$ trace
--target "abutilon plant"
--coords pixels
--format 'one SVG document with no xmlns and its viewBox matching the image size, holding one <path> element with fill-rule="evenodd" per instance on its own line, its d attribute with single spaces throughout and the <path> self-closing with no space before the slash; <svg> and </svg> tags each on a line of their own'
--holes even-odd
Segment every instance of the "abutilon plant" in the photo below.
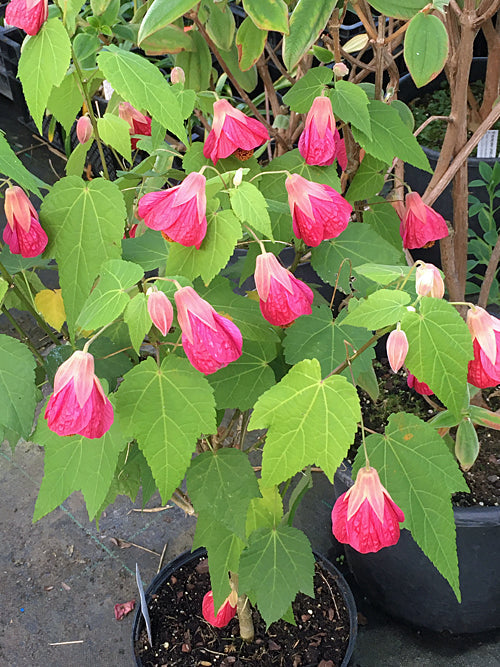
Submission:
<svg viewBox="0 0 500 667">
<path fill-rule="evenodd" d="M 336 126 L 330 99 L 324 95 L 315 98 L 311 107 L 306 117 L 305 128 L 300 137 L 298 145 L 299 151 L 307 164 L 322 166 L 331 165 L 336 158 L 342 170 L 347 168 L 347 154 L 344 140 L 340 138 L 339 132 Z"/>
<path fill-rule="evenodd" d="M 48 242 L 48 237 L 40 224 L 38 214 L 23 190 L 17 186 L 13 186 L 6 189 L 4 208 L 7 221 L 3 234 L 3 240 L 9 247 L 11 254 L 19 254 L 26 258 L 36 257 L 43 252 Z"/>
<path fill-rule="evenodd" d="M 406 195 L 405 205 L 401 219 L 400 232 L 403 242 L 403 247 L 407 249 L 430 247 L 438 240 L 447 237 L 449 233 L 446 222 L 442 216 L 429 206 L 423 202 L 421 196 L 415 192 L 411 192 Z"/>
</svg>

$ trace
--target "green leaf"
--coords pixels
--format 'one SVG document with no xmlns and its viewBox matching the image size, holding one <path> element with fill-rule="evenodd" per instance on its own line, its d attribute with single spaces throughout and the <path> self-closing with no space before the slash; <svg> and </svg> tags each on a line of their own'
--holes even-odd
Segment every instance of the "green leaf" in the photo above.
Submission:
<svg viewBox="0 0 500 667">
<path fill-rule="evenodd" d="M 139 292 L 127 304 L 124 315 L 124 320 L 127 324 L 129 328 L 130 338 L 134 349 L 139 355 L 141 345 L 152 324 L 151 318 L 147 309 L 147 299 L 145 293 Z"/>
<path fill-rule="evenodd" d="M 238 572 L 240 556 L 245 544 L 241 539 L 221 523 L 217 519 L 211 512 L 202 510 L 198 514 L 193 544 L 193 549 L 204 546 L 207 550 L 211 585 L 213 592 L 215 609 L 219 608 L 231 591 L 228 572 Z"/>
<path fill-rule="evenodd" d="M 478 406 L 471 405 L 469 409 L 470 409 L 470 417 L 474 423 L 483 426 L 497 430 L 500 430 L 500 415 L 496 413 L 480 407 Z"/>
<path fill-rule="evenodd" d="M 281 483 L 308 465 L 319 465 L 331 481 L 335 472 L 353 441 L 360 415 L 359 400 L 355 388 L 343 377 L 336 375 L 322 379 L 320 363 L 317 359 L 307 359 L 296 364 L 280 382 L 262 395 L 256 404 L 250 420 L 249 429 L 269 428 L 262 460 L 262 482 L 267 486 Z"/>
<path fill-rule="evenodd" d="M 32 440 L 45 448 L 44 464 L 44 475 L 36 503 L 33 520 L 36 521 L 49 513 L 61 504 L 75 491 L 82 491 L 90 522 L 94 519 L 107 495 L 114 476 L 119 454 L 127 442 L 115 420 L 108 432 L 100 438 L 90 439 L 77 435 L 61 437 L 49 429 L 45 420 L 40 418 Z"/>
<path fill-rule="evenodd" d="M 314 98 L 320 95 L 323 90 L 333 79 L 333 73 L 331 69 L 324 67 L 311 68 L 303 77 L 299 79 L 285 95 L 283 100 L 290 108 L 298 113 L 307 113 L 312 105 Z"/>
<path fill-rule="evenodd" d="M 378 472 L 382 483 L 405 514 L 404 527 L 410 530 L 416 542 L 441 573 L 449 582 L 456 594 L 460 598 L 455 536 L 455 524 L 450 494 L 459 491 L 469 491 L 455 460 L 444 441 L 433 428 L 414 415 L 403 413 L 390 415 L 385 435 L 370 435 L 366 442 L 371 464 Z M 355 466 L 356 472 L 364 463 L 364 456 L 358 453 Z"/>
<path fill-rule="evenodd" d="M 127 121 L 111 113 L 104 113 L 105 115 L 97 120 L 99 134 L 102 140 L 107 144 L 119 152 L 130 163 L 132 162 L 131 151 L 130 127 Z"/>
<path fill-rule="evenodd" d="M 359 265 L 375 262 L 391 264 L 404 263 L 402 252 L 397 250 L 383 239 L 367 224 L 351 222 L 343 233 L 338 237 L 322 243 L 318 248 L 313 248 L 311 262 L 314 269 L 322 279 L 334 286 L 341 263 L 345 259 L 349 259 L 354 270 Z M 349 263 L 345 263 L 342 269 L 339 284 L 340 289 L 346 294 L 350 293 L 349 274 Z M 354 282 L 353 287 L 362 294 L 369 285 L 361 276 Z"/>
<path fill-rule="evenodd" d="M 175 61 L 175 65 L 181 67 L 185 74 L 185 87 L 198 92 L 209 89 L 212 67 L 212 57 L 208 46 L 201 34 L 194 29 L 191 33 L 191 37 L 193 44 L 193 51 L 184 51 L 176 55 Z"/>
<path fill-rule="evenodd" d="M 376 10 L 382 14 L 392 17 L 402 19 L 410 19 L 428 4 L 425 0 L 376 0 L 370 1 L 370 5 Z"/>
<path fill-rule="evenodd" d="M 199 250 L 194 247 L 186 247 L 176 243 L 171 243 L 167 265 L 167 273 L 172 274 L 181 274 L 191 279 L 201 276 L 207 286 L 211 281 L 227 263 L 234 251 L 235 244 L 241 236 L 241 224 L 231 210 L 225 210 L 207 215 L 207 233 Z"/>
<path fill-rule="evenodd" d="M 144 274 L 142 269 L 136 264 L 117 259 L 108 261 L 102 264 L 100 272 L 100 278 L 97 284 L 87 299 L 78 317 L 76 326 L 83 330 L 92 331 L 108 324 L 121 315 L 131 300 L 126 291 L 141 280 Z"/>
<path fill-rule="evenodd" d="M 148 462 L 163 500 L 167 501 L 184 477 L 199 437 L 202 433 L 209 434 L 215 431 L 215 409 L 212 390 L 205 377 L 197 371 L 184 359 L 168 356 L 159 368 L 150 356 L 126 374 L 117 392 L 116 412 L 123 429 L 136 439 Z"/>
<path fill-rule="evenodd" d="M 121 254 L 121 240 L 125 223 L 125 209 L 122 194 L 114 183 L 100 178 L 87 182 L 75 176 L 68 176 L 57 182 L 45 198 L 40 211 L 42 224 L 49 237 L 49 243 L 46 253 L 56 258 L 58 264 L 60 280 L 69 330 L 73 334 L 76 319 L 91 290 L 95 278 L 104 262 L 109 259 L 119 259 Z"/>
<path fill-rule="evenodd" d="M 417 87 L 422 87 L 434 79 L 442 70 L 448 57 L 449 44 L 447 30 L 444 24 L 437 16 L 430 14 L 418 13 L 411 20 L 405 36 L 404 45 L 404 58 L 410 73 Z"/>
<path fill-rule="evenodd" d="M 288 21 L 288 8 L 284 0 L 243 0 L 243 8 L 253 21 L 257 27 L 263 30 L 271 30 L 283 33 L 288 34 L 289 30 Z"/>
<path fill-rule="evenodd" d="M 368 209 L 363 212 L 363 220 L 381 237 L 392 246 L 397 249 L 401 257 L 402 245 L 402 240 L 400 232 L 400 220 L 395 210 L 390 202 L 381 197 L 371 197 L 370 205 Z"/>
<path fill-rule="evenodd" d="M 141 49 L 145 51 L 146 55 L 162 55 L 168 53 L 174 54 L 184 50 L 189 51 L 193 49 L 193 43 L 191 36 L 188 32 L 184 32 L 182 28 L 176 25 L 167 25 L 147 37 L 141 41 L 140 45 Z"/>
<path fill-rule="evenodd" d="M 380 285 L 387 285 L 405 278 L 408 274 L 411 268 L 407 266 L 397 266 L 374 264 L 366 264 L 356 267 L 356 273 L 364 276 Z"/>
<path fill-rule="evenodd" d="M 347 81 L 340 80 L 335 83 L 335 87 L 329 91 L 329 96 L 331 100 L 334 114 L 343 120 L 344 122 L 349 123 L 364 133 L 367 137 L 371 138 L 371 125 L 370 116 L 368 110 L 369 100 L 365 91 L 357 85 Z"/>
<path fill-rule="evenodd" d="M 246 530 L 246 536 L 249 537 L 251 533 L 262 528 L 276 528 L 283 517 L 283 502 L 277 486 L 271 487 L 262 487 L 260 490 L 262 497 L 252 499 L 250 503 L 247 515 Z"/>
<path fill-rule="evenodd" d="M 251 183 L 247 182 L 242 182 L 238 187 L 230 190 L 230 194 L 231 206 L 238 217 L 242 222 L 246 222 L 257 232 L 261 232 L 267 238 L 272 238 L 272 232 L 271 223 L 267 209 L 267 204 L 265 198 L 258 188 Z"/>
<path fill-rule="evenodd" d="M 37 197 L 42 198 L 39 188 L 49 189 L 45 183 L 30 173 L 14 152 L 7 141 L 3 132 L 4 131 L 0 131 L 0 174 L 1 174 L 13 180 L 22 187 L 34 193 Z"/>
<path fill-rule="evenodd" d="M 422 297 L 420 304 L 420 312 L 407 312 L 402 321 L 402 327 L 408 338 L 409 348 L 405 363 L 409 371 L 421 381 L 425 382 L 453 414 L 459 415 L 462 408 L 466 388 L 468 361 L 473 358 L 471 337 L 467 325 L 453 306 L 446 301 L 429 297 Z"/>
<path fill-rule="evenodd" d="M 208 380 L 214 389 L 217 409 L 235 409 L 246 410 L 252 408 L 255 402 L 261 394 L 275 384 L 275 378 L 274 373 L 269 364 L 277 355 L 276 344 L 255 342 L 250 342 L 245 340 L 242 354 L 240 358 L 210 376 Z"/>
<path fill-rule="evenodd" d="M 239 85 L 247 92 L 252 92 L 255 88 L 257 86 L 258 80 L 257 70 L 255 66 L 245 71 L 242 71 L 239 66 L 238 49 L 234 43 L 230 50 L 224 51 L 221 50 L 221 54 L 222 58 L 232 73 Z"/>
<path fill-rule="evenodd" d="M 311 46 L 318 38 L 325 27 L 337 3 L 337 0 L 299 0 L 292 13 L 290 19 L 289 35 L 284 38 L 283 53 L 283 61 L 287 70 L 291 71 L 298 63 L 307 52 Z"/>
<path fill-rule="evenodd" d="M 64 78 L 59 86 L 53 87 L 47 102 L 47 108 L 61 124 L 67 133 L 69 133 L 76 119 L 78 113 L 82 107 L 83 101 L 76 77 L 75 72 L 69 72 Z"/>
<path fill-rule="evenodd" d="M 143 507 L 156 490 L 156 485 L 152 476 L 151 471 L 142 453 L 136 443 L 128 443 L 126 448 L 119 455 L 114 478 L 111 483 L 108 493 L 101 506 L 96 513 L 96 517 L 100 516 L 104 509 L 115 502 L 118 495 L 127 495 L 134 502 L 136 502 L 139 490 L 142 484 L 142 491 L 141 498 Z"/>
<path fill-rule="evenodd" d="M 139 44 L 150 35 L 181 17 L 190 10 L 197 4 L 197 0 L 154 0 L 147 11 L 141 23 L 138 38 Z"/>
<path fill-rule="evenodd" d="M 36 365 L 33 355 L 24 344 L 10 336 L 0 334 L 0 394 L 3 398 L 0 402 L 0 426 L 11 431 L 15 434 L 16 440 L 10 443 L 14 447 L 19 437 L 27 438 L 32 429 L 35 409 L 37 401 L 37 395 L 34 370 Z"/>
<path fill-rule="evenodd" d="M 99 67 L 110 84 L 119 95 L 139 110 L 147 109 L 151 116 L 163 126 L 174 133 L 182 141 L 187 142 L 181 109 L 178 98 L 163 76 L 159 69 L 146 59 L 138 55 L 110 45 L 98 55 L 98 61 Z"/>
<path fill-rule="evenodd" d="M 82 68 L 93 68 L 96 64 L 96 55 L 102 45 L 97 35 L 89 33 L 78 33 L 73 40 L 73 48 L 74 56 Z"/>
<path fill-rule="evenodd" d="M 388 164 L 392 163 L 393 159 L 397 157 L 427 172 L 432 171 L 425 153 L 420 146 L 410 130 L 403 122 L 397 110 L 389 105 L 377 100 L 370 100 L 368 108 L 371 124 L 372 134 L 370 138 L 356 126 L 352 127 L 354 139 L 370 154 Z"/>
<path fill-rule="evenodd" d="M 86 163 L 87 154 L 94 141 L 92 137 L 84 144 L 77 144 L 69 157 L 65 167 L 66 176 L 74 176 L 81 177 Z"/>
<path fill-rule="evenodd" d="M 349 304 L 349 313 L 343 322 L 352 326 L 363 327 L 369 330 L 376 330 L 397 323 L 408 312 L 405 306 L 411 301 L 411 297 L 407 292 L 396 290 L 390 290 L 382 289 L 371 294 L 364 300 L 359 301 L 351 300 Z"/>
<path fill-rule="evenodd" d="M 67 32 L 59 18 L 53 18 L 45 22 L 36 36 L 29 38 L 24 44 L 19 61 L 18 76 L 22 84 L 24 96 L 32 117 L 40 133 L 42 132 L 42 121 L 52 88 L 60 85 L 70 64 L 71 50 L 70 42 Z"/>
<path fill-rule="evenodd" d="M 163 238 L 159 232 L 147 229 L 140 237 L 125 239 L 121 241 L 123 259 L 138 264 L 146 271 L 154 270 L 160 267 L 164 267 L 168 257 L 169 245 Z"/>
<path fill-rule="evenodd" d="M 314 558 L 308 538 L 298 529 L 287 526 L 279 526 L 275 529 L 265 528 L 253 533 L 250 537 L 248 546 L 242 553 L 240 558 L 239 587 L 243 591 L 252 593 L 262 616 L 268 626 L 273 622 L 279 620 L 286 612 L 299 591 L 313 597 Z"/>
<path fill-rule="evenodd" d="M 209 16 L 205 26 L 209 36 L 219 49 L 226 51 L 230 49 L 232 45 L 235 32 L 235 20 L 230 6 L 222 3 L 218 4 L 215 3 L 210 6 Z"/>
<path fill-rule="evenodd" d="M 221 523 L 227 528 L 238 535 L 241 539 L 245 539 L 245 529 L 247 512 L 251 499 L 261 496 L 255 474 L 247 455 L 237 448 L 222 448 L 214 452 L 205 452 L 194 458 L 187 472 L 186 480 L 188 493 L 196 511 L 204 510 L 209 512 Z"/>
<path fill-rule="evenodd" d="M 330 308 L 325 304 L 318 306 L 313 306 L 313 312 L 306 317 L 299 318 L 293 325 L 286 330 L 284 344 L 285 358 L 288 364 L 294 364 L 305 359 L 315 358 L 320 362 L 322 376 L 326 376 L 346 360 L 347 351 L 344 341 L 350 343 L 349 351 L 362 347 L 370 337 L 370 333 L 351 326 L 345 325 L 342 316 L 333 321 Z M 352 362 L 352 371 L 356 381 L 361 373 L 369 371 L 374 354 L 373 348 L 366 351 Z M 342 373 L 348 380 L 352 377 L 347 367 Z"/>
<path fill-rule="evenodd" d="M 238 56 L 239 66 L 242 71 L 248 70 L 255 65 L 264 49 L 268 32 L 257 27 L 248 15 L 243 21 L 237 31 L 235 41 L 238 51 Z"/>
<path fill-rule="evenodd" d="M 385 182 L 383 173 L 387 165 L 383 162 L 367 154 L 361 163 L 350 185 L 345 197 L 352 205 L 357 201 L 363 201 L 369 199 L 381 191 Z"/>
<path fill-rule="evenodd" d="M 0 278 L 0 306 L 2 303 L 5 295 L 8 289 L 9 285 L 7 281 L 2 278 Z"/>
</svg>

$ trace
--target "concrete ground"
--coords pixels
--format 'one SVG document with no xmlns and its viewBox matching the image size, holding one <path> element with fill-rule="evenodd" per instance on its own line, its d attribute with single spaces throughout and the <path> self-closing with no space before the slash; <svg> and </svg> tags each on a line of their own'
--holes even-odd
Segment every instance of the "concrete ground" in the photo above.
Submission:
<svg viewBox="0 0 500 667">
<path fill-rule="evenodd" d="M 157 572 L 161 554 L 166 544 L 165 563 L 191 546 L 196 521 L 175 507 L 152 512 L 140 512 L 140 501 L 134 504 L 124 497 L 110 507 L 98 526 L 89 522 L 81 495 L 77 492 L 51 514 L 33 525 L 32 520 L 35 502 L 43 472 L 43 450 L 36 444 L 22 442 L 13 454 L 5 444 L 0 451 L 0 667 L 68 667 L 117 667 L 133 665 L 130 640 L 133 614 L 118 622 L 114 618 L 113 605 L 138 597 L 134 573 L 137 562 L 146 587 Z M 329 517 L 334 496 L 331 486 L 322 475 L 315 475 L 315 486 L 305 497 L 297 516 L 297 525 L 306 531 L 315 549 L 339 565 L 351 584 L 364 625 L 360 626 L 356 649 L 350 664 L 355 667 L 500 667 L 500 631 L 481 635 L 456 637 L 413 629 L 391 619 L 369 603 L 338 559 L 343 550 L 331 537 Z M 0 95 L 0 125 L 16 151 L 38 143 L 19 122 L 11 103 Z M 51 180 L 48 159 L 59 174 L 63 173 L 62 162 L 44 147 L 30 149 L 21 155 L 25 164 L 45 180 Z M 155 495 L 145 508 L 158 510 L 161 506 L 159 497 Z M 118 539 L 131 545 L 120 549 Z"/>
</svg>

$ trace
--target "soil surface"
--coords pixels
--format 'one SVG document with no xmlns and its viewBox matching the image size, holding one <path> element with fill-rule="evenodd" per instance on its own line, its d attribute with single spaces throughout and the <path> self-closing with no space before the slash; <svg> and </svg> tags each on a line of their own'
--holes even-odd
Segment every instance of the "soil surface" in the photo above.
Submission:
<svg viewBox="0 0 500 667">
<path fill-rule="evenodd" d="M 225 628 L 217 629 L 208 624 L 201 615 L 202 600 L 210 585 L 207 560 L 201 557 L 179 569 L 153 598 L 149 605 L 154 646 L 150 648 L 143 622 L 139 639 L 136 643 L 136 654 L 144 667 L 209 666 L 230 667 L 252 666 L 311 667 L 338 667 L 344 658 L 349 640 L 349 614 L 337 585 L 335 576 L 316 564 L 314 583 L 315 599 L 299 593 L 292 606 L 297 624 L 296 626 L 280 621 L 272 624 L 266 633 L 266 626 L 256 609 L 253 613 L 256 640 L 253 644 L 246 644 L 240 639 L 237 616 Z"/>
<path fill-rule="evenodd" d="M 375 362 L 374 366 L 379 382 L 380 395 L 375 403 L 366 393 L 360 391 L 361 404 L 365 426 L 379 433 L 383 433 L 389 417 L 394 412 L 403 411 L 415 414 L 424 421 L 430 419 L 442 405 L 434 395 L 429 397 L 430 402 L 407 385 L 406 379 L 407 375 L 402 371 L 397 374 L 392 373 L 386 364 Z M 477 505 L 492 506 L 500 506 L 500 431 L 477 427 L 480 449 L 478 457 L 471 470 L 463 473 L 471 493 L 457 493 L 452 498 L 454 504 L 465 507 Z M 493 411 L 500 409 L 500 392 L 494 388 L 483 390 L 484 406 Z M 355 444 L 349 452 L 348 460 L 352 462 L 360 444 L 359 432 Z M 450 433 L 454 437 L 454 429 Z"/>
</svg>

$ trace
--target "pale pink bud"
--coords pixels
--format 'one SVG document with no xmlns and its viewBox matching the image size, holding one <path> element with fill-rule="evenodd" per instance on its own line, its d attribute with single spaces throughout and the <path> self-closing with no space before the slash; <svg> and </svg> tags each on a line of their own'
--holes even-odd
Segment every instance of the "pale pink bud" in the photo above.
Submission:
<svg viewBox="0 0 500 667">
<path fill-rule="evenodd" d="M 154 286 L 147 289 L 147 304 L 148 312 L 154 325 L 156 326 L 163 336 L 166 336 L 172 325 L 174 313 L 172 304 L 166 295 Z"/>
<path fill-rule="evenodd" d="M 467 312 L 467 322 L 473 341 L 476 339 L 482 351 L 494 366 L 497 359 L 497 351 L 496 332 L 500 332 L 500 320 L 492 316 L 484 309 L 478 306 L 474 306 Z"/>
<path fill-rule="evenodd" d="M 184 71 L 181 67 L 177 66 L 171 69 L 171 83 L 173 84 L 180 83 L 184 83 L 185 81 L 185 73 Z"/>
<path fill-rule="evenodd" d="M 20 254 L 26 258 L 35 257 L 42 253 L 48 242 L 48 237 L 39 222 L 38 214 L 27 196 L 19 186 L 8 187 L 5 193 L 4 209 L 8 224 L 4 227 L 3 240 L 9 247 L 11 254 Z"/>
<path fill-rule="evenodd" d="M 130 104 L 126 102 L 121 102 L 119 106 L 119 117 L 126 121 L 129 125 L 130 129 L 129 131 L 131 135 L 151 136 L 151 118 L 141 113 Z M 138 138 L 131 138 L 131 146 L 134 151 L 137 146 Z"/>
<path fill-rule="evenodd" d="M 343 62 L 339 62 L 334 65 L 332 69 L 335 76 L 341 78 L 346 77 L 349 73 L 349 69 Z"/>
<path fill-rule="evenodd" d="M 406 334 L 399 327 L 392 331 L 388 336 L 386 348 L 389 362 L 392 370 L 396 373 L 400 370 L 404 363 L 408 352 L 409 346 Z"/>
<path fill-rule="evenodd" d="M 341 138 L 336 126 L 330 99 L 324 95 L 315 98 L 306 117 L 305 127 L 299 139 L 298 148 L 300 153 L 306 162 L 311 165 L 326 166 L 331 165 L 336 158 L 343 171 L 347 165 L 347 157 L 345 143 Z"/>
<path fill-rule="evenodd" d="M 377 552 L 384 547 L 393 545 L 398 542 L 400 534 L 400 523 L 404 521 L 404 513 L 392 499 L 388 492 L 381 483 L 377 471 L 371 468 L 361 468 L 352 487 L 338 498 L 332 510 L 332 533 L 339 542 L 348 544 L 361 553 Z"/>
<path fill-rule="evenodd" d="M 442 298 L 445 290 L 444 282 L 439 269 L 432 264 L 428 263 L 423 263 L 416 268 L 416 291 L 419 296 L 430 296 L 436 298 Z"/>
<path fill-rule="evenodd" d="M 78 119 L 76 127 L 76 132 L 78 140 L 81 144 L 85 144 L 91 138 L 93 131 L 92 125 L 89 116 L 83 116 Z"/>
</svg>

